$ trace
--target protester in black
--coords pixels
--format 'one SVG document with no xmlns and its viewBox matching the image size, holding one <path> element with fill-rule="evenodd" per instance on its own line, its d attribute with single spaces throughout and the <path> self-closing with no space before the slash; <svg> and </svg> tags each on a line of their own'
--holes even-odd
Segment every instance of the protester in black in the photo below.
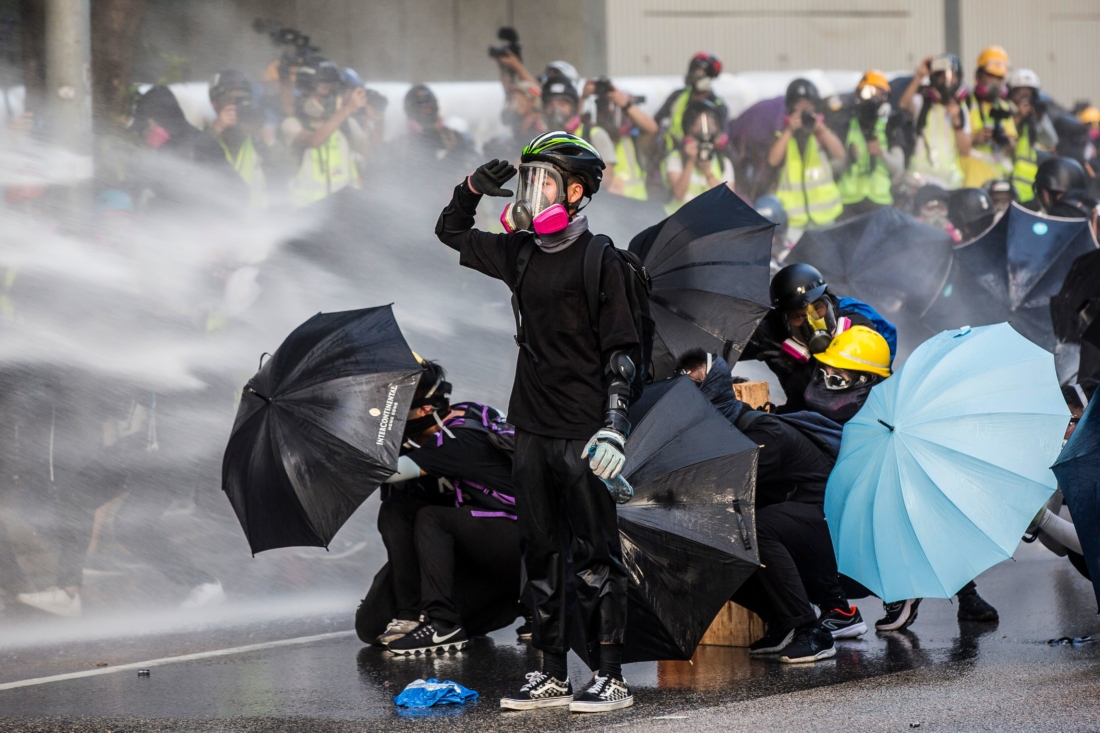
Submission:
<svg viewBox="0 0 1100 733">
<path fill-rule="evenodd" d="M 779 416 L 753 410 L 736 398 L 727 362 L 694 349 L 680 358 L 680 370 L 695 380 L 714 406 L 759 447 L 755 506 L 756 531 L 761 567 L 731 598 L 761 616 L 767 624 L 767 634 L 750 647 L 750 654 L 779 655 L 784 663 L 814 662 L 835 656 L 834 638 L 851 638 L 867 632 L 859 611 L 849 604 L 840 583 L 833 546 L 823 510 L 826 483 L 839 451 L 840 426 L 811 412 Z M 819 605 L 822 615 L 820 621 L 811 604 Z"/>
<path fill-rule="evenodd" d="M 378 524 L 389 558 L 360 609 L 356 626 L 361 638 L 383 644 L 396 654 L 405 655 L 464 649 L 470 637 L 510 625 L 518 615 L 520 538 L 516 520 L 511 456 L 512 429 L 496 409 L 476 403 L 449 404 L 451 387 L 439 365 L 424 361 L 425 370 L 418 385 L 407 422 L 405 448 L 379 512 Z"/>
<path fill-rule="evenodd" d="M 508 419 L 516 426 L 515 478 L 519 521 L 525 545 L 523 601 L 533 616 L 533 644 L 543 652 L 543 670 L 528 675 L 528 684 L 500 702 L 505 709 L 526 709 L 565 705 L 576 711 L 609 710 L 633 704 L 630 690 L 621 677 L 621 653 L 626 623 L 626 583 L 614 503 L 598 477 L 613 479 L 622 468 L 624 439 L 630 428 L 626 412 L 639 344 L 620 260 L 608 247 L 601 252 L 599 312 L 592 328 L 584 280 L 585 254 L 593 237 L 580 210 L 583 199 L 598 192 L 604 163 L 590 143 L 568 133 L 556 132 L 540 136 L 526 146 L 521 160 L 519 193 L 502 218 L 509 233 L 492 234 L 472 229 L 480 195 L 512 196 L 500 187 L 517 173 L 507 162 L 491 161 L 460 184 L 439 219 L 435 232 L 443 243 L 460 252 L 460 263 L 503 281 L 514 292 L 520 348 Z M 571 585 L 586 634 L 583 642 L 599 648 L 599 668 L 588 690 L 574 700 L 566 666 Z"/>
</svg>

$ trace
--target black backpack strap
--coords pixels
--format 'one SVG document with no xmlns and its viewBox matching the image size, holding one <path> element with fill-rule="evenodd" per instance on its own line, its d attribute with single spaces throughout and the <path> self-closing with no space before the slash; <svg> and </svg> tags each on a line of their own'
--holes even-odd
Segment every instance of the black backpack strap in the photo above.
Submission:
<svg viewBox="0 0 1100 733">
<path fill-rule="evenodd" d="M 516 325 L 516 332 L 514 339 L 518 346 L 527 350 L 532 359 L 538 363 L 538 359 L 530 345 L 525 342 L 523 322 L 518 295 L 518 291 L 526 269 L 535 250 L 536 244 L 533 237 L 526 237 L 517 251 L 515 284 L 512 289 L 511 304 Z"/>
<path fill-rule="evenodd" d="M 593 332 L 598 334 L 599 330 L 600 290 L 602 263 L 604 248 L 608 246 L 613 246 L 612 240 L 606 235 L 595 235 L 588 243 L 584 257 L 583 281 L 587 298 L 590 323 Z"/>
</svg>

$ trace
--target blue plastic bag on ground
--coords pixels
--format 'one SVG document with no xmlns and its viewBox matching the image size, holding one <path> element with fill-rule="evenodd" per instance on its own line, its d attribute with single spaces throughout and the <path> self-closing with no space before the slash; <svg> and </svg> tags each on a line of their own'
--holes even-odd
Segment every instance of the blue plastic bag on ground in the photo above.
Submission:
<svg viewBox="0 0 1100 733">
<path fill-rule="evenodd" d="M 411 683 L 393 699 L 397 706 L 409 708 L 425 708 L 437 705 L 463 704 L 477 700 L 479 696 L 476 691 L 468 689 L 453 681 L 441 681 L 434 678 L 426 680 L 418 679 Z"/>
</svg>

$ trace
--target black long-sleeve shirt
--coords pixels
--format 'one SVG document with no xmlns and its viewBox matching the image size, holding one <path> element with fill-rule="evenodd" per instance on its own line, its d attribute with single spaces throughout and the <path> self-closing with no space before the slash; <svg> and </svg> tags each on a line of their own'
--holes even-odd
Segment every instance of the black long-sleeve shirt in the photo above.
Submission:
<svg viewBox="0 0 1100 733">
<path fill-rule="evenodd" d="M 605 250 L 600 279 L 601 300 L 597 335 L 591 327 L 583 279 L 584 252 L 593 235 L 587 232 L 564 250 L 550 254 L 536 247 L 519 286 L 519 296 L 525 339 L 532 353 L 520 348 L 507 420 L 523 431 L 548 437 L 587 440 L 603 425 L 607 401 L 606 360 L 614 350 L 635 350 L 639 343 L 625 289 L 624 274 L 617 257 Z M 514 290 L 517 276 L 516 259 L 523 240 L 534 235 L 528 232 L 494 234 L 473 229 L 474 217 L 481 196 L 471 192 L 465 182 L 456 187 L 451 203 L 442 211 L 435 232 L 442 242 L 460 253 L 460 264 L 500 280 Z"/>
</svg>

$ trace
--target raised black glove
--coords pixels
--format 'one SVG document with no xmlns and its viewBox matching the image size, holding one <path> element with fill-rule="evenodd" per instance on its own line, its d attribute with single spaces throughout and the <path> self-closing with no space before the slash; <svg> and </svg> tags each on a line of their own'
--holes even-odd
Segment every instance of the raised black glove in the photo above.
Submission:
<svg viewBox="0 0 1100 733">
<path fill-rule="evenodd" d="M 516 175 L 516 168 L 505 160 L 494 159 L 479 167 L 469 178 L 469 186 L 474 193 L 498 197 L 511 197 L 515 194 L 512 190 L 502 189 L 501 186 Z"/>
</svg>

